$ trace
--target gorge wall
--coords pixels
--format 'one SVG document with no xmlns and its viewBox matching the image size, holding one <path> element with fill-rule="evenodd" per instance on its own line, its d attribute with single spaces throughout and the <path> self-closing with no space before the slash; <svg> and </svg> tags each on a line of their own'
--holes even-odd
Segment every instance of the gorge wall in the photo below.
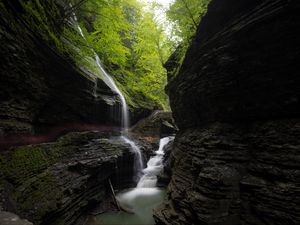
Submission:
<svg viewBox="0 0 300 225">
<path fill-rule="evenodd" d="M 155 219 L 158 225 L 183 225 L 187 224 L 208 225 L 236 225 L 240 224 L 255 225 L 288 225 L 300 223 L 299 193 L 300 189 L 300 102 L 300 79 L 299 74 L 300 40 L 297 34 L 300 32 L 300 1 L 260 0 L 212 0 L 209 6 L 207 15 L 203 18 L 198 28 L 196 37 L 189 49 L 179 72 L 170 82 L 167 88 L 174 117 L 180 131 L 175 138 L 171 161 L 172 177 L 168 189 L 168 198 L 160 208 L 155 211 Z"/>
</svg>

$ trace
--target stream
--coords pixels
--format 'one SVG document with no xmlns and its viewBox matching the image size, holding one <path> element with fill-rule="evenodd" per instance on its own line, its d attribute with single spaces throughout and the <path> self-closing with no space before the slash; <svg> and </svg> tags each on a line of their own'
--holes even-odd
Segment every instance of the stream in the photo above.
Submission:
<svg viewBox="0 0 300 225">
<path fill-rule="evenodd" d="M 161 172 L 163 168 L 163 164 L 164 148 L 174 137 L 166 137 L 161 139 L 160 138 L 159 149 L 155 153 L 155 155 L 149 159 L 147 163 L 147 167 L 141 171 L 142 175 L 138 182 L 136 187 L 134 188 L 124 190 L 117 193 L 116 197 L 121 207 L 133 213 L 122 212 L 124 211 L 116 212 L 110 212 L 101 214 L 97 216 L 91 217 L 87 225 L 152 225 L 155 223 L 152 214 L 152 210 L 160 204 L 163 200 L 167 190 L 157 187 L 157 175 Z"/>
</svg>

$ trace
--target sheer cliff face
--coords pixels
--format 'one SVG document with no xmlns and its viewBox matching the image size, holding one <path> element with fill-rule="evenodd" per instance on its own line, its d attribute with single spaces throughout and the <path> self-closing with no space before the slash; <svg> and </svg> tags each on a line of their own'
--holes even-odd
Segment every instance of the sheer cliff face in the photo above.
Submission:
<svg viewBox="0 0 300 225">
<path fill-rule="evenodd" d="M 179 74 L 169 83 L 168 88 L 173 114 L 180 131 L 176 137 L 172 154 L 172 179 L 169 185 L 169 196 L 161 208 L 154 213 L 157 224 L 235 225 L 240 224 L 258 225 L 273 224 L 300 224 L 299 194 L 300 164 L 299 156 L 300 152 L 300 88 L 299 66 L 300 50 L 300 40 L 297 35 L 300 31 L 300 3 L 296 1 L 266 1 L 213 0 L 210 4 L 208 12 L 199 25 L 196 38 L 187 53 Z"/>
</svg>

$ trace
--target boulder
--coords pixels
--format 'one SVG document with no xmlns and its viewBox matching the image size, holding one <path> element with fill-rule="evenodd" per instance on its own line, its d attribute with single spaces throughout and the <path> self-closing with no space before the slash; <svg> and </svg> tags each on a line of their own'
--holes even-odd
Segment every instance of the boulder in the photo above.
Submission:
<svg viewBox="0 0 300 225">
<path fill-rule="evenodd" d="M 177 130 L 177 128 L 172 117 L 172 113 L 170 112 L 165 112 L 160 110 L 156 110 L 149 116 L 141 120 L 132 127 L 130 131 L 133 133 L 138 134 L 138 136 L 149 137 L 162 137 L 167 136 L 174 135 Z"/>
</svg>

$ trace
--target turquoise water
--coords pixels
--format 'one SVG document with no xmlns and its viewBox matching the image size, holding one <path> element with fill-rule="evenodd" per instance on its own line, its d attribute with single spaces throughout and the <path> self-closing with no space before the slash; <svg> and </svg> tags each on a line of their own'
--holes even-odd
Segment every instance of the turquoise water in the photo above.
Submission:
<svg viewBox="0 0 300 225">
<path fill-rule="evenodd" d="M 118 194 L 117 197 L 120 203 L 124 208 L 132 210 L 134 212 L 133 214 L 124 212 L 114 212 L 101 214 L 97 216 L 91 217 L 89 221 L 86 225 L 154 225 L 153 213 L 153 209 L 159 205 L 163 200 L 165 196 L 166 192 L 164 189 L 154 188 L 135 188 L 133 189 L 129 189 Z"/>
</svg>

